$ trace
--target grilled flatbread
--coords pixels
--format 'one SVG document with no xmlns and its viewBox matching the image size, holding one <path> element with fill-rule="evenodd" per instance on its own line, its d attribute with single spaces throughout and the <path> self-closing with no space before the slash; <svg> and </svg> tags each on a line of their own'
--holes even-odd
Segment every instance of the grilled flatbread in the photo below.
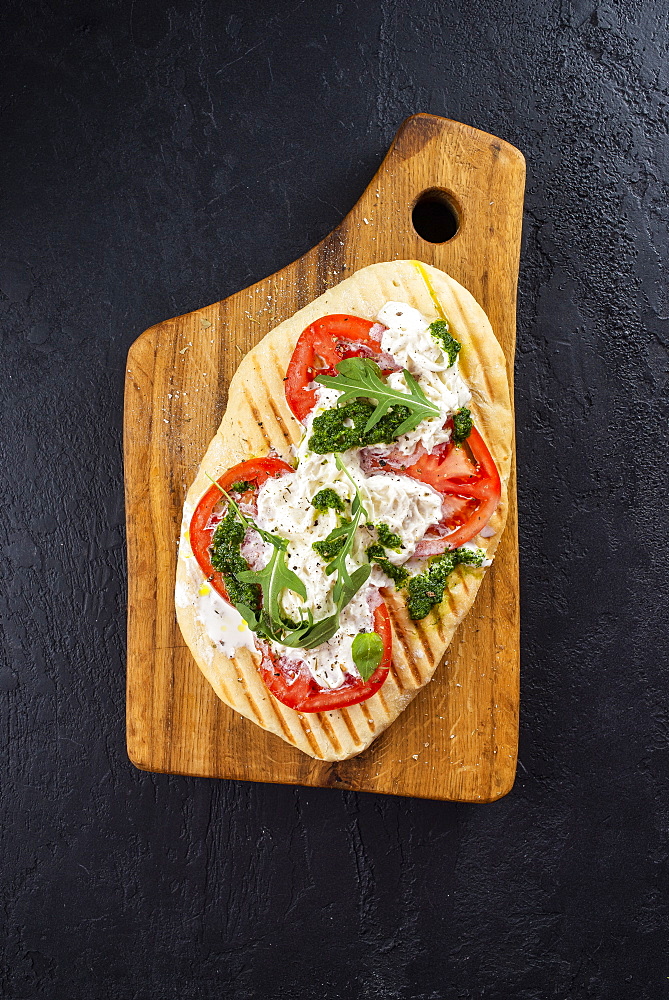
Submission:
<svg viewBox="0 0 669 1000">
<path fill-rule="evenodd" d="M 436 268 L 413 261 L 393 261 L 364 267 L 279 325 L 244 357 L 230 384 L 227 409 L 186 498 L 177 569 L 177 617 L 183 635 L 197 663 L 219 697 L 234 710 L 314 758 L 330 761 L 344 760 L 361 752 L 394 721 L 433 675 L 445 653 L 456 628 L 471 607 L 486 569 L 459 566 L 450 574 L 445 598 L 420 622 L 408 617 L 403 593 L 390 587 L 381 592 L 391 615 L 393 634 L 393 661 L 387 680 L 376 694 L 358 705 L 325 713 L 300 713 L 278 702 L 265 687 L 250 649 L 241 648 L 232 659 L 222 652 L 196 613 L 196 599 L 205 578 L 192 554 L 187 531 L 195 507 L 214 479 L 244 460 L 273 453 L 288 461 L 304 430 L 293 415 L 285 399 L 284 378 L 297 338 L 310 323 L 330 313 L 347 313 L 373 320 L 383 305 L 391 300 L 415 307 L 429 320 L 438 319 L 440 306 L 462 348 L 459 357 L 460 371 L 473 395 L 469 405 L 474 423 L 487 443 L 502 481 L 501 499 L 484 532 L 473 540 L 492 558 L 507 518 L 507 487 L 512 458 L 513 421 L 504 354 L 481 307 L 464 287 Z"/>
</svg>

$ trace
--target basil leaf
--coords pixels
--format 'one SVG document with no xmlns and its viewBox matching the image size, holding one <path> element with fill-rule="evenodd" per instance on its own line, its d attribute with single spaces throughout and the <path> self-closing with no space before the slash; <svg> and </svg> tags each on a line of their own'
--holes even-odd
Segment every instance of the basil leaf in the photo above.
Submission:
<svg viewBox="0 0 669 1000">
<path fill-rule="evenodd" d="M 358 634 L 354 639 L 352 645 L 352 656 L 359 673 L 364 681 L 369 680 L 383 659 L 384 645 L 381 636 L 375 632 Z"/>
</svg>

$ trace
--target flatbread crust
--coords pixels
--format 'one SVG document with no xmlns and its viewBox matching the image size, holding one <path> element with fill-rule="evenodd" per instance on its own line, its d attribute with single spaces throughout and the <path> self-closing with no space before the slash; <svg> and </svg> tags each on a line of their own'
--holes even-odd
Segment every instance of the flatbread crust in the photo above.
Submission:
<svg viewBox="0 0 669 1000">
<path fill-rule="evenodd" d="M 204 578 L 192 554 L 186 531 L 196 504 L 211 484 L 208 475 L 217 478 L 236 463 L 274 451 L 289 461 L 291 444 L 300 440 L 302 428 L 286 404 L 283 379 L 298 336 L 312 321 L 331 313 L 348 313 L 372 319 L 389 299 L 410 304 L 429 319 L 438 319 L 436 306 L 416 261 L 393 261 L 364 267 L 280 324 L 246 355 L 230 383 L 227 409 L 186 498 L 177 567 L 177 620 L 196 662 L 220 699 L 236 711 L 318 760 L 341 761 L 359 753 L 390 725 L 433 675 L 458 625 L 471 607 L 486 570 L 460 567 L 451 574 L 446 598 L 422 622 L 412 622 L 406 613 L 404 597 L 392 589 L 383 592 L 393 625 L 393 662 L 388 678 L 378 693 L 358 706 L 324 713 L 302 714 L 281 704 L 266 689 L 250 651 L 242 648 L 232 660 L 216 647 L 195 615 L 195 600 Z M 498 543 L 507 518 L 507 489 L 512 459 L 513 418 L 504 355 L 484 312 L 471 294 L 451 277 L 432 266 L 421 264 L 457 339 L 461 342 L 460 370 L 472 393 L 471 413 L 494 458 L 502 481 L 501 501 L 489 524 L 495 534 L 474 539 L 491 557 Z"/>
</svg>

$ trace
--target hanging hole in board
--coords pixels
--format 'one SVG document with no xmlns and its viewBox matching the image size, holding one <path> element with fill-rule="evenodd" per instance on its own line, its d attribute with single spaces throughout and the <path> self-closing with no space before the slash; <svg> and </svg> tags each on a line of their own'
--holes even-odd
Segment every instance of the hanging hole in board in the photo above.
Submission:
<svg viewBox="0 0 669 1000">
<path fill-rule="evenodd" d="M 459 220 L 457 211 L 452 200 L 446 192 L 436 187 L 425 191 L 417 198 L 412 211 L 412 222 L 415 230 L 421 238 L 427 242 L 435 244 L 442 244 L 453 238 L 459 230 Z"/>
</svg>

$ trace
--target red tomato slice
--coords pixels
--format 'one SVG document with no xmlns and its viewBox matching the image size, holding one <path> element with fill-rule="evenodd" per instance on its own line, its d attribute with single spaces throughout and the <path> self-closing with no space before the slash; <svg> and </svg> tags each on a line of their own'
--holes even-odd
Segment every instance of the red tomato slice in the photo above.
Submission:
<svg viewBox="0 0 669 1000">
<path fill-rule="evenodd" d="M 501 491 L 501 481 L 494 461 L 482 437 L 473 427 L 464 445 L 457 447 L 451 442 L 429 455 L 424 455 L 413 465 L 404 470 L 404 474 L 430 485 L 444 496 L 446 517 L 439 526 L 450 530 L 450 534 L 441 538 L 427 535 L 416 549 L 416 555 L 421 556 L 421 546 L 429 542 L 429 555 L 457 548 L 473 538 L 488 522 L 499 502 Z"/>
<path fill-rule="evenodd" d="M 382 686 L 387 677 L 392 657 L 392 632 L 389 614 L 385 603 L 381 603 L 374 611 L 374 628 L 383 640 L 383 657 L 379 666 L 367 682 L 349 675 L 341 686 L 336 690 L 321 688 L 313 678 L 305 664 L 296 664 L 271 652 L 267 644 L 263 644 L 260 672 L 266 686 L 279 701 L 288 707 L 304 713 L 324 712 L 352 706 L 368 699 Z"/>
<path fill-rule="evenodd" d="M 309 387 L 317 373 L 336 375 L 335 365 L 346 357 L 373 356 L 381 353 L 380 342 L 369 336 L 369 331 L 376 323 L 352 315 L 334 314 L 317 320 L 305 329 L 298 340 L 289 364 L 285 381 L 286 400 L 298 420 L 303 421 L 316 403 L 316 389 Z"/>
<path fill-rule="evenodd" d="M 193 514 L 190 525 L 190 543 L 197 562 L 214 589 L 227 601 L 228 595 L 221 574 L 214 570 L 211 562 L 210 549 L 214 532 L 217 525 L 214 519 L 216 509 L 225 499 L 218 488 L 213 484 L 199 502 Z M 243 495 L 243 499 L 247 501 L 257 494 L 257 489 L 269 478 L 295 472 L 292 467 L 280 459 L 271 457 L 247 460 L 235 466 L 218 479 L 218 484 L 227 492 L 235 482 L 246 481 L 253 483 L 253 490 Z"/>
</svg>

